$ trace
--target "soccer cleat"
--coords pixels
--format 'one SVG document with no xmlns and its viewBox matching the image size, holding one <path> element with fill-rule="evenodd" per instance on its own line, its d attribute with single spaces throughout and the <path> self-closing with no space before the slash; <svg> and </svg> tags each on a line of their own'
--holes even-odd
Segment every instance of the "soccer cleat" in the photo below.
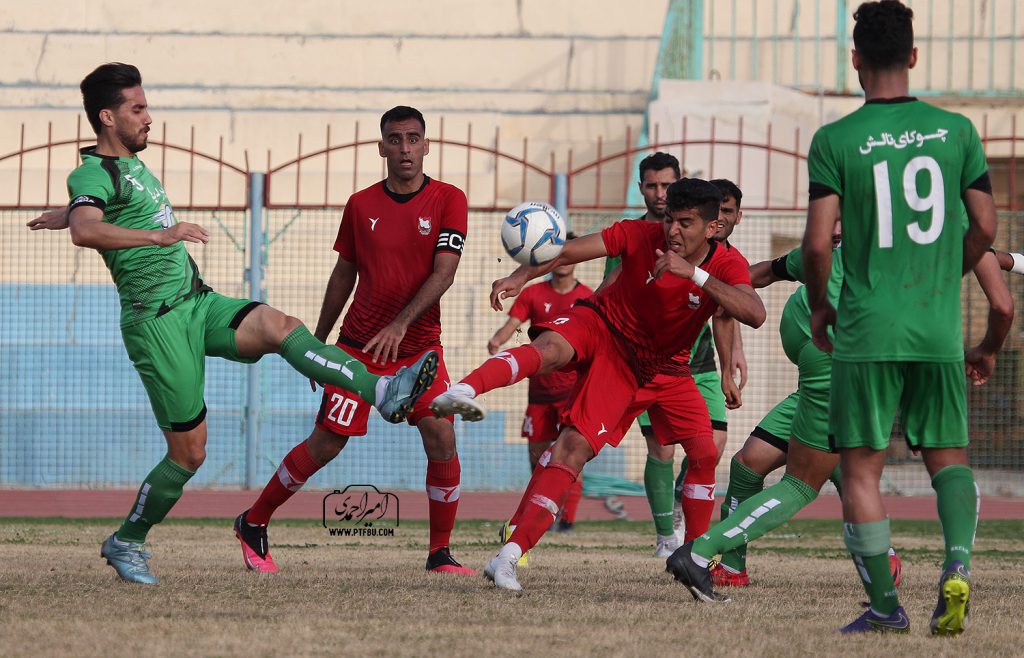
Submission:
<svg viewBox="0 0 1024 658">
<path fill-rule="evenodd" d="M 486 414 L 485 410 L 474 398 L 470 387 L 461 383 L 453 384 L 445 393 L 435 397 L 430 404 L 430 408 L 437 417 L 444 417 L 459 414 L 464 421 L 481 421 Z"/>
<path fill-rule="evenodd" d="M 449 547 L 443 547 L 429 554 L 426 563 L 426 571 L 430 573 L 443 573 L 459 575 L 476 576 L 477 572 L 458 563 L 451 555 Z"/>
<path fill-rule="evenodd" d="M 908 616 L 902 607 L 898 607 L 891 615 L 878 615 L 869 607 L 867 611 L 851 623 L 841 628 L 839 632 L 843 634 L 858 634 L 875 632 L 882 633 L 897 633 L 904 634 L 909 632 L 910 625 Z"/>
<path fill-rule="evenodd" d="M 725 603 L 731 600 L 728 596 L 714 591 L 708 567 L 700 567 L 692 560 L 692 540 L 679 548 L 666 560 L 666 571 L 672 574 L 674 578 L 688 588 L 695 600 L 712 603 Z"/>
<path fill-rule="evenodd" d="M 519 591 L 523 588 L 518 581 L 516 572 L 517 552 L 512 547 L 519 548 L 512 544 L 505 544 L 499 553 L 489 560 L 484 570 L 485 577 L 492 581 L 497 588 L 515 591 Z"/>
<path fill-rule="evenodd" d="M 657 535 L 656 542 L 656 549 L 653 555 L 654 557 L 664 559 L 670 556 L 680 547 L 681 543 L 678 537 L 674 534 L 666 536 Z"/>
<path fill-rule="evenodd" d="M 249 571 L 268 573 L 277 573 L 278 569 L 273 559 L 269 554 L 269 545 L 266 525 L 251 525 L 245 520 L 249 509 L 237 516 L 234 522 L 234 532 L 241 544 L 244 563 Z"/>
<path fill-rule="evenodd" d="M 559 519 L 557 523 L 554 525 L 553 529 L 556 533 L 567 534 L 572 534 L 574 531 L 574 524 L 570 522 L 563 519 Z"/>
<path fill-rule="evenodd" d="M 382 417 L 390 423 L 400 423 L 406 419 L 421 396 L 431 387 L 437 374 L 438 362 L 438 353 L 433 350 L 429 350 L 411 366 L 399 368 L 395 375 L 388 377 L 388 383 L 381 399 L 376 406 Z"/>
<path fill-rule="evenodd" d="M 901 583 L 902 566 L 900 558 L 893 548 L 889 548 L 889 559 L 890 569 L 892 573 L 894 584 L 894 586 L 899 586 Z"/>
<path fill-rule="evenodd" d="M 499 529 L 499 539 L 501 544 L 508 542 L 513 532 L 514 528 L 508 520 Z M 528 559 L 529 551 L 527 551 L 519 558 L 516 564 L 517 567 L 528 567 Z"/>
<path fill-rule="evenodd" d="M 747 571 L 733 572 L 726 570 L 721 564 L 717 564 L 711 571 L 711 577 L 713 586 L 720 587 L 744 587 L 750 585 L 750 581 Z"/>
<path fill-rule="evenodd" d="M 938 602 L 931 619 L 930 626 L 932 635 L 953 637 L 958 636 L 968 627 L 969 620 L 970 575 L 961 561 L 954 561 L 940 576 L 938 591 Z"/>
<path fill-rule="evenodd" d="M 625 505 L 621 500 L 614 496 L 606 496 L 604 499 L 604 508 L 619 520 L 628 520 L 628 515 L 625 509 Z"/>
<path fill-rule="evenodd" d="M 149 568 L 148 561 L 152 554 L 145 550 L 145 544 L 141 542 L 124 541 L 116 538 L 114 533 L 101 544 L 100 556 L 106 559 L 107 563 L 114 568 L 120 578 L 125 581 L 140 584 L 153 585 L 158 583 L 158 579 L 152 574 Z"/>
</svg>

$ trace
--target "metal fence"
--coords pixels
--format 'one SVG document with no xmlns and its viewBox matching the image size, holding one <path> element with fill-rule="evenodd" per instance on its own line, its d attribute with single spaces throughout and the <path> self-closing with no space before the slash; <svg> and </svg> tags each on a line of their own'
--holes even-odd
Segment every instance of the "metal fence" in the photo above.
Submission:
<svg viewBox="0 0 1024 658">
<path fill-rule="evenodd" d="M 127 486 L 135 484 L 162 455 L 165 445 L 119 339 L 117 295 L 99 256 L 71 245 L 65 232 L 29 232 L 24 225 L 41 205 L 54 203 L 58 187 L 52 187 L 0 203 L 0 341 L 0 486 Z M 357 160 L 363 139 L 333 145 L 328 135 L 325 149 L 316 148 L 271 169 L 265 193 L 258 191 L 263 176 L 197 152 L 193 146 L 175 146 L 155 140 L 146 158 L 156 173 L 166 176 L 178 219 L 202 224 L 213 232 L 209 245 L 190 249 L 208 283 L 226 295 L 261 298 L 313 325 L 334 259 L 333 244 L 341 214 L 335 200 L 375 179 L 377 173 Z M 280 358 L 270 355 L 253 367 L 208 359 L 206 395 L 210 433 L 207 462 L 193 481 L 199 486 L 261 486 L 290 447 L 307 435 L 320 399 Z M 510 269 L 499 245 L 498 228 L 504 194 L 544 196 L 553 187 L 553 170 L 529 164 L 527 153 L 501 154 L 492 143 L 475 149 L 464 143 L 446 143 L 445 178 L 457 184 L 466 167 L 483 169 L 488 185 L 473 179 L 478 200 L 471 212 L 467 246 L 455 284 L 442 301 L 446 359 L 450 373 L 459 378 L 486 356 L 485 342 L 505 319 L 486 307 L 490 281 Z M 973 464 L 979 468 L 979 482 L 985 494 L 1024 495 L 1019 481 L 1024 462 L 1021 332 L 1013 331 L 991 383 L 970 393 Z M 526 448 L 518 434 L 526 387 L 521 386 L 488 394 L 486 422 L 457 425 L 465 488 L 478 490 L 518 489 L 528 478 Z M 328 487 L 365 479 L 393 488 L 420 488 L 426 462 L 415 430 L 372 420 L 366 438 L 355 439 L 313 484 Z M 778 319 L 792 285 L 780 284 L 762 292 L 770 318 L 763 329 L 743 332 L 751 371 L 742 409 L 730 414 L 730 456 L 768 409 L 796 387 L 796 369 L 783 356 L 777 333 Z M 633 148 L 598 150 L 595 157 L 569 170 L 568 218 L 578 232 L 590 232 L 640 210 L 609 210 L 631 182 Z M 776 207 L 749 208 L 734 240 L 751 262 L 773 257 L 794 246 L 802 233 L 804 183 L 796 182 L 792 195 L 765 195 Z M 1009 138 L 986 135 L 1001 209 L 999 246 L 1019 249 L 1024 239 L 1016 174 L 1016 125 Z M 767 151 L 763 140 L 724 138 L 721 133 L 653 146 L 677 151 L 687 167 L 709 167 L 717 175 L 739 178 L 737 165 Z M 35 175 L 42 160 L 47 181 L 70 169 L 75 140 L 52 141 L 0 157 Z M 618 450 L 607 450 L 587 470 L 640 482 L 645 458 L 644 444 L 634 432 Z M 899 440 L 894 441 L 887 476 L 888 492 L 929 493 L 927 476 Z M 964 281 L 965 341 L 977 342 L 984 330 L 985 301 L 970 277 Z M 804 168 L 802 151 L 787 145 L 776 150 L 774 172 Z M 578 267 L 578 278 L 592 286 L 598 284 L 603 265 L 592 263 Z M 1024 308 L 1024 279 L 1009 279 L 1018 308 Z M 727 481 L 727 458 L 719 471 L 719 483 Z M 743 186 L 752 189 L 763 181 L 749 180 Z"/>
</svg>

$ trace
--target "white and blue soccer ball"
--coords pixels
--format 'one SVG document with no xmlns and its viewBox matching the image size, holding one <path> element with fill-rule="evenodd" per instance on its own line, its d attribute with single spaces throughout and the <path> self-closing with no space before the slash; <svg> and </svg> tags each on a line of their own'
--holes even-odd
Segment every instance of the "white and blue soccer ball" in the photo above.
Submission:
<svg viewBox="0 0 1024 658">
<path fill-rule="evenodd" d="M 565 221 L 555 208 L 544 202 L 531 201 L 522 203 L 511 210 L 503 220 L 501 228 L 501 240 L 506 251 L 516 262 L 526 265 L 541 265 L 554 259 L 559 255 L 565 243 L 566 237 Z"/>
</svg>

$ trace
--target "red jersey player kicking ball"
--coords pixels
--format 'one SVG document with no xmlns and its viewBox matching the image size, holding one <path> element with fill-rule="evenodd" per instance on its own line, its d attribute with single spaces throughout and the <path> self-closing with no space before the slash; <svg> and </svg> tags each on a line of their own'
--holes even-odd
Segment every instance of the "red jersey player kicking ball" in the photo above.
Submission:
<svg viewBox="0 0 1024 658">
<path fill-rule="evenodd" d="M 676 355 L 692 345 L 701 328 L 720 306 L 732 317 L 753 327 L 762 325 L 766 309 L 750 285 L 747 261 L 734 250 L 723 249 L 714 240 L 722 195 L 716 187 L 704 180 L 684 178 L 669 186 L 665 221 L 627 220 L 618 222 L 601 232 L 570 240 L 557 258 L 543 266 L 522 267 L 492 285 L 491 304 L 501 311 L 501 300 L 518 294 L 527 282 L 562 265 L 615 255 L 622 259 L 622 274 L 613 284 L 550 321 L 531 327 L 533 342 L 491 358 L 430 404 L 438 416 L 458 412 L 467 420 L 480 420 L 485 412 L 474 398 L 495 388 L 509 386 L 530 376 L 565 368 L 577 369 L 579 376 L 562 415 L 562 429 L 547 460 L 540 461 L 513 518 L 518 523 L 499 553 L 487 563 L 485 574 L 501 589 L 520 590 L 515 563 L 548 529 L 585 464 L 605 445 L 617 446 L 637 415 L 652 403 L 647 399 L 635 400 L 636 394 Z M 693 433 L 711 431 L 705 403 L 694 386 Z"/>
</svg>

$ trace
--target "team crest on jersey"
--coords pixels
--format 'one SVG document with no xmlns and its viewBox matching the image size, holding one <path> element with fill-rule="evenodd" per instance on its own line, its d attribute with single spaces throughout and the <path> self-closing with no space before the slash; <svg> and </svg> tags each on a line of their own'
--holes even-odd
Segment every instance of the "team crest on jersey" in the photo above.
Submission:
<svg viewBox="0 0 1024 658">
<path fill-rule="evenodd" d="M 418 217 L 418 230 L 421 235 L 428 235 L 431 231 L 432 224 L 431 217 Z"/>
<path fill-rule="evenodd" d="M 688 307 L 691 309 L 699 309 L 701 302 L 701 297 L 691 292 L 687 294 L 689 295 L 689 302 Z"/>
</svg>

